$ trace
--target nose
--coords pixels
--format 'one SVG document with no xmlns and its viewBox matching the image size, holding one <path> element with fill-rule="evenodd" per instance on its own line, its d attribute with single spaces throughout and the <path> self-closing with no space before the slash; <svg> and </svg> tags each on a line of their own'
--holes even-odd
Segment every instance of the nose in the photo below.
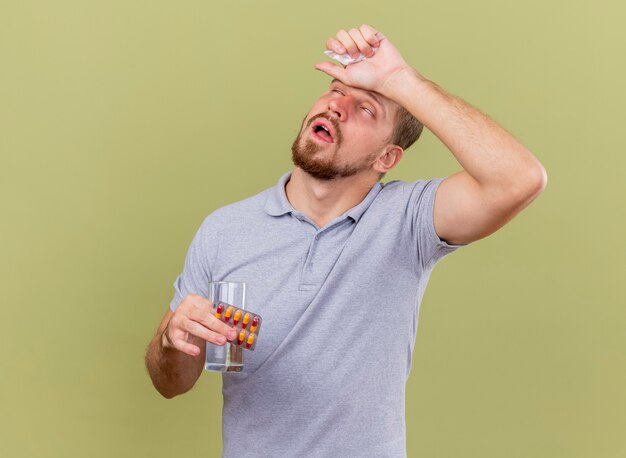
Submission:
<svg viewBox="0 0 626 458">
<path fill-rule="evenodd" d="M 350 100 L 349 100 L 351 96 L 347 95 L 342 95 L 344 96 L 336 97 L 329 101 L 328 106 L 328 110 L 335 113 L 339 121 L 344 122 L 348 119 L 348 116 L 350 108 Z"/>
</svg>

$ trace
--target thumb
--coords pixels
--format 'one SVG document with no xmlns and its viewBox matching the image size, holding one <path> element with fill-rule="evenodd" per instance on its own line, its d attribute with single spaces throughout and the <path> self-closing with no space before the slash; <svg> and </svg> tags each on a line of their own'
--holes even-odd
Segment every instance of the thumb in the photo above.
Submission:
<svg viewBox="0 0 626 458">
<path fill-rule="evenodd" d="M 345 69 L 339 66 L 329 62 L 323 62 L 321 63 L 315 64 L 314 68 L 327 74 L 334 78 L 335 78 L 343 82 L 345 73 Z"/>
</svg>

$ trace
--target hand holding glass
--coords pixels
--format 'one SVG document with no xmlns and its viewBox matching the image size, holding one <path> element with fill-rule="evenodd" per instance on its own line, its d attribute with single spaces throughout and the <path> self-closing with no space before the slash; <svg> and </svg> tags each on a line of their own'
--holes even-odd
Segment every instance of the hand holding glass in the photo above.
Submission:
<svg viewBox="0 0 626 458">
<path fill-rule="evenodd" d="M 207 299 L 196 294 L 188 294 L 175 311 L 162 335 L 162 347 L 167 348 L 173 348 L 192 356 L 197 356 L 201 350 L 201 346 L 209 342 L 214 342 L 213 346 L 222 346 L 229 340 L 234 340 L 236 336 L 234 328 L 222 322 L 211 313 L 212 303 Z"/>
</svg>

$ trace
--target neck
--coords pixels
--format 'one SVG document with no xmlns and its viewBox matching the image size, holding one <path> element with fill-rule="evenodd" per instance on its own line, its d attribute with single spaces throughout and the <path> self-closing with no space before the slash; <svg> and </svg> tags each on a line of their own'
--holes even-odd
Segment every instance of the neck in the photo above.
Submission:
<svg viewBox="0 0 626 458">
<path fill-rule="evenodd" d="M 300 167 L 295 167 L 287 184 L 285 190 L 287 198 L 294 209 L 299 211 L 321 228 L 329 222 L 362 202 L 377 180 L 370 175 L 359 174 L 349 177 L 330 180 L 319 180 L 307 174 Z"/>
</svg>

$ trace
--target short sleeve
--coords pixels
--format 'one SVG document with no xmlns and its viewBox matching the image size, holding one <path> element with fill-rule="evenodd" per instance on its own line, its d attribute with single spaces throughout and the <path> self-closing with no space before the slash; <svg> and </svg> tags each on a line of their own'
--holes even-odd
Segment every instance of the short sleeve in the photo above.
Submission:
<svg viewBox="0 0 626 458">
<path fill-rule="evenodd" d="M 208 284 L 212 277 L 211 270 L 211 265 L 217 257 L 218 241 L 218 235 L 216 230 L 212 227 L 210 214 L 203 222 L 193 238 L 188 249 L 184 263 L 183 270 L 176 278 L 173 285 L 175 290 L 174 295 L 170 304 L 170 309 L 174 311 L 187 295 L 192 293 L 204 297 L 208 297 Z"/>
<path fill-rule="evenodd" d="M 434 224 L 434 212 L 435 194 L 440 184 L 446 178 L 434 178 L 429 180 L 421 180 L 405 184 L 405 197 L 407 201 L 407 216 L 410 220 L 411 234 L 417 250 L 418 265 L 423 269 L 431 267 L 448 254 L 467 244 L 449 244 L 440 238 L 436 232 Z"/>
</svg>

